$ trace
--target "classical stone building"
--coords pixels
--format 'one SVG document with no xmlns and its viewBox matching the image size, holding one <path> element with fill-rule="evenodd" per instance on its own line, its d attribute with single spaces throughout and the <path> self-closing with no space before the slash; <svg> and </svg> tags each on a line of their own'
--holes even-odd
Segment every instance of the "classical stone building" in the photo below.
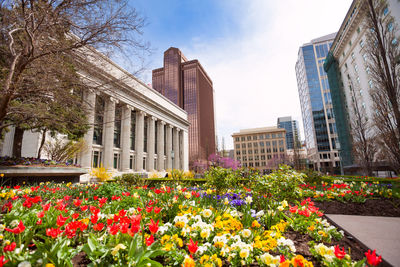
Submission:
<svg viewBox="0 0 400 267">
<path fill-rule="evenodd" d="M 92 48 L 86 48 L 80 51 L 80 63 L 86 65 L 80 72 L 84 80 L 94 85 L 95 89 L 84 93 L 84 98 L 88 106 L 88 120 L 91 127 L 83 138 L 88 148 L 75 159 L 78 164 L 87 169 L 102 165 L 107 168 L 112 169 L 117 173 L 128 172 L 163 171 L 169 169 L 188 169 L 188 131 L 189 125 L 187 112 L 153 89 L 149 87 L 96 50 Z M 23 138 L 22 157 L 36 157 L 41 139 L 41 133 L 26 131 Z M 11 128 L 0 146 L 0 152 L 2 156 L 12 156 L 14 129 Z"/>
</svg>

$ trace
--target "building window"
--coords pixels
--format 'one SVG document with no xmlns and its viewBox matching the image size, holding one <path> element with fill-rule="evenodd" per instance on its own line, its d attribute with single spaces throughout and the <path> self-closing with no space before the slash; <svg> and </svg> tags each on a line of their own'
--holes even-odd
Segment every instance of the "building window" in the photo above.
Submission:
<svg viewBox="0 0 400 267">
<path fill-rule="evenodd" d="M 360 27 L 357 28 L 357 33 L 360 33 Z"/>
<path fill-rule="evenodd" d="M 235 140 L 236 141 L 238 142 L 239 141 L 239 137 L 236 137 Z"/>
<path fill-rule="evenodd" d="M 373 86 L 373 84 L 372 80 L 369 80 L 368 83 L 370 88 L 374 87 Z"/>
<path fill-rule="evenodd" d="M 92 166 L 95 168 L 99 167 L 101 165 L 102 157 L 102 152 L 98 151 L 94 151 L 93 153 L 93 157 Z"/>
<path fill-rule="evenodd" d="M 156 155 L 158 151 L 157 150 L 158 134 L 158 125 L 159 124 L 155 123 L 154 128 L 155 135 L 154 136 L 155 140 L 154 145 L 155 143 L 154 148 L 155 153 Z M 154 166 L 156 166 L 155 164 Z"/>
<path fill-rule="evenodd" d="M 391 32 L 393 31 L 393 24 L 394 23 L 390 22 L 387 27 L 388 31 Z"/>
<path fill-rule="evenodd" d="M 133 169 L 134 163 L 134 159 L 133 155 L 130 155 L 129 168 L 132 169 Z"/>
<path fill-rule="evenodd" d="M 387 15 L 389 11 L 388 7 L 385 7 L 383 11 L 383 14 L 386 16 Z"/>
<path fill-rule="evenodd" d="M 119 160 L 120 158 L 118 153 L 114 153 L 113 168 L 115 169 L 119 169 Z"/>
<path fill-rule="evenodd" d="M 349 42 L 349 46 L 351 47 L 352 43 L 351 39 Z"/>
<path fill-rule="evenodd" d="M 250 149 L 252 147 L 252 143 L 248 143 L 247 145 Z"/>
<path fill-rule="evenodd" d="M 241 141 L 245 141 L 245 137 L 241 137 Z"/>
<path fill-rule="evenodd" d="M 356 79 L 358 84 L 359 82 L 360 84 L 360 79 L 358 75 Z"/>
<path fill-rule="evenodd" d="M 236 144 L 236 149 L 240 149 L 240 144 Z"/>
<path fill-rule="evenodd" d="M 352 59 L 355 59 L 355 55 L 353 51 L 351 54 Z"/>
<path fill-rule="evenodd" d="M 358 73 L 358 65 L 357 64 L 353 67 L 355 68 L 355 72 Z"/>
<path fill-rule="evenodd" d="M 131 111 L 131 124 L 130 141 L 130 146 L 131 150 L 135 150 L 135 142 L 136 120 L 136 111 L 134 110 L 135 111 Z"/>
<path fill-rule="evenodd" d="M 247 136 L 247 140 L 250 141 L 251 140 L 251 136 Z"/>
<path fill-rule="evenodd" d="M 246 144 L 244 143 L 242 143 L 242 148 L 246 148 Z"/>
<path fill-rule="evenodd" d="M 166 134 L 167 126 L 165 123 L 164 128 L 164 156 L 165 156 L 167 152 L 166 145 L 167 140 L 166 139 Z M 164 163 L 165 161 L 166 161 L 165 159 Z M 164 164 L 165 167 L 165 163 Z"/>
<path fill-rule="evenodd" d="M 361 48 L 365 47 L 364 46 L 364 41 L 362 39 L 359 43 Z"/>
<path fill-rule="evenodd" d="M 95 109 L 95 120 L 94 124 L 93 143 L 95 144 L 102 145 L 103 127 L 104 119 L 105 101 L 100 96 L 96 96 Z"/>
<path fill-rule="evenodd" d="M 144 143 L 144 146 L 143 151 L 145 152 L 149 152 L 147 151 L 147 147 L 148 139 L 147 141 L 148 135 L 148 123 L 149 119 L 146 115 L 146 117 L 144 117 L 144 141 L 143 139 Z"/>
<path fill-rule="evenodd" d="M 114 139 L 113 144 L 114 142 L 114 147 L 120 148 L 121 138 L 121 114 L 122 110 L 121 106 L 116 106 L 115 110 L 114 127 Z"/>
</svg>

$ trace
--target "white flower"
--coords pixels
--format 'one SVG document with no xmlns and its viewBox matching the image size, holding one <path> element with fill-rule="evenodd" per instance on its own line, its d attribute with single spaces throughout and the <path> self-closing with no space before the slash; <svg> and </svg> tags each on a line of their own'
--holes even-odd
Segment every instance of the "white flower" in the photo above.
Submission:
<svg viewBox="0 0 400 267">
<path fill-rule="evenodd" d="M 254 201 L 253 200 L 251 196 L 247 196 L 245 200 L 246 204 L 250 204 Z"/>
<path fill-rule="evenodd" d="M 245 259 L 249 256 L 250 252 L 248 249 L 242 249 L 239 254 L 241 258 Z"/>
<path fill-rule="evenodd" d="M 264 211 L 263 210 L 259 211 L 257 214 L 256 212 L 256 217 L 259 218 L 263 216 L 264 215 Z"/>
<path fill-rule="evenodd" d="M 17 220 L 13 220 L 10 224 L 10 226 L 14 228 L 15 227 L 19 224 L 19 221 Z"/>
<path fill-rule="evenodd" d="M 212 213 L 213 212 L 209 209 L 204 209 L 202 212 L 202 216 L 206 218 L 207 218 L 211 217 Z"/>
<path fill-rule="evenodd" d="M 30 262 L 26 261 L 24 261 L 20 263 L 19 262 L 18 267 L 31 267 L 31 266 Z"/>
<path fill-rule="evenodd" d="M 251 231 L 249 229 L 246 229 L 242 230 L 242 236 L 245 238 L 247 238 L 251 236 Z"/>
</svg>

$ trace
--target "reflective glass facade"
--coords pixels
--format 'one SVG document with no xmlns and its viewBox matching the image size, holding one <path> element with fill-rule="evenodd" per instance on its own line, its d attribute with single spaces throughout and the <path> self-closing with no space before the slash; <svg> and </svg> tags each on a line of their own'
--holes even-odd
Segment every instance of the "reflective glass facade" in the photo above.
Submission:
<svg viewBox="0 0 400 267">
<path fill-rule="evenodd" d="M 333 110 L 331 94 L 327 75 L 323 68 L 324 62 L 334 38 L 336 34 L 332 34 L 314 40 L 310 43 L 302 46 L 299 50 L 298 59 L 296 65 L 296 72 L 302 115 L 307 149 L 318 158 L 325 159 L 336 158 L 337 136 L 335 119 L 333 115 Z M 336 166 L 338 162 L 334 162 L 333 166 Z M 335 152 L 331 156 L 331 152 Z"/>
<path fill-rule="evenodd" d="M 188 113 L 188 120 L 190 124 L 188 135 L 189 143 L 189 164 L 193 164 L 194 161 L 207 159 L 209 155 L 215 152 L 215 133 L 213 97 L 213 87 L 212 82 L 198 61 L 194 60 L 188 61 L 178 48 L 169 48 L 164 54 L 164 67 L 152 71 L 152 85 L 154 89 L 162 94 L 182 108 Z"/>
<path fill-rule="evenodd" d="M 297 121 L 291 119 L 291 117 L 281 117 L 283 118 L 278 118 L 277 126 L 280 128 L 284 128 L 286 131 L 286 148 L 289 149 L 293 149 L 295 145 L 296 138 L 299 138 L 298 128 L 298 124 Z"/>
</svg>

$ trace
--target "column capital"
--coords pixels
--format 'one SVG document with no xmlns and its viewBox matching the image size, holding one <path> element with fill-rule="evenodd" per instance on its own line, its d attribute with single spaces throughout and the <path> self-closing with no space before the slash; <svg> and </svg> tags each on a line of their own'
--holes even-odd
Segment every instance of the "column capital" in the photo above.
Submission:
<svg viewBox="0 0 400 267">
<path fill-rule="evenodd" d="M 171 129 L 175 127 L 170 124 L 168 124 L 168 128 L 172 128 Z"/>
<path fill-rule="evenodd" d="M 166 126 L 166 122 L 162 121 L 163 120 L 158 120 L 160 124 L 164 126 L 165 124 Z"/>
<path fill-rule="evenodd" d="M 181 129 L 177 127 L 174 129 L 178 132 L 182 131 L 181 130 Z"/>
<path fill-rule="evenodd" d="M 109 96 L 109 100 L 112 102 L 116 103 L 117 105 L 119 102 L 119 100 L 112 96 Z"/>
<path fill-rule="evenodd" d="M 124 104 L 124 106 L 123 107 L 131 111 L 135 110 L 134 109 L 134 107 L 132 107 L 132 106 L 128 104 Z"/>
<path fill-rule="evenodd" d="M 154 116 L 150 116 L 150 119 L 155 121 L 159 120 Z"/>
<path fill-rule="evenodd" d="M 145 116 L 147 115 L 146 112 L 145 112 L 142 110 L 137 110 L 138 114 Z"/>
</svg>

